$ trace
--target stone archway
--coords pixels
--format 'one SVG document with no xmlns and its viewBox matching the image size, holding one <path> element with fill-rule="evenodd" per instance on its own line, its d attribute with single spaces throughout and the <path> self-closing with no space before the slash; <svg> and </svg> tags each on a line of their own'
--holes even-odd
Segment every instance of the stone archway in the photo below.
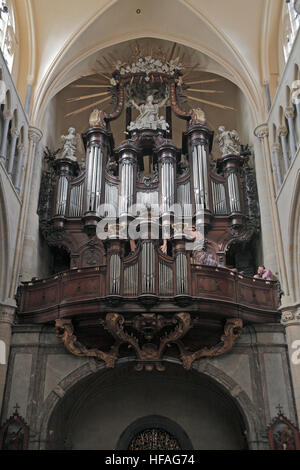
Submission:
<svg viewBox="0 0 300 470">
<path fill-rule="evenodd" d="M 93 374 L 88 363 L 64 379 L 48 397 L 44 404 L 40 422 L 41 428 L 40 449 L 59 449 L 63 448 L 82 449 L 119 449 L 121 435 L 130 424 L 145 416 L 162 416 L 174 422 L 184 430 L 194 449 L 237 449 L 256 448 L 254 442 L 258 441 L 257 437 L 261 428 L 260 420 L 250 400 L 237 384 L 219 369 L 209 366 L 204 373 L 195 370 L 188 372 L 175 363 L 168 364 L 167 373 L 135 373 L 130 360 L 123 360 L 115 370 L 106 370 L 100 365 Z M 173 436 L 172 430 L 163 428 Z"/>
</svg>

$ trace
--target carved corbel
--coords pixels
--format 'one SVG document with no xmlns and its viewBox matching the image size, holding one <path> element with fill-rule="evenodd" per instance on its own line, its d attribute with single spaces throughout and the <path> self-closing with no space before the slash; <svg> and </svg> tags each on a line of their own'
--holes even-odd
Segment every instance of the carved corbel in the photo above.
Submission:
<svg viewBox="0 0 300 470">
<path fill-rule="evenodd" d="M 76 356 L 94 357 L 99 360 L 103 360 L 105 363 L 107 368 L 113 368 L 118 357 L 118 351 L 113 347 L 109 353 L 106 353 L 97 348 L 93 348 L 89 349 L 84 345 L 78 341 L 77 337 L 74 333 L 73 323 L 71 319 L 57 319 L 55 324 L 56 328 L 56 333 L 57 337 L 61 339 L 65 346 L 68 351 L 72 354 Z"/>
<path fill-rule="evenodd" d="M 181 357 L 184 369 L 190 370 L 191 366 L 194 361 L 204 357 L 215 357 L 226 353 L 230 351 L 233 347 L 235 343 L 240 336 L 242 331 L 243 323 L 241 319 L 237 318 L 227 319 L 224 329 L 224 333 L 221 337 L 221 341 L 216 346 L 210 347 L 205 347 L 193 353 L 186 352 L 185 348 L 181 344 Z"/>
<path fill-rule="evenodd" d="M 125 319 L 120 313 L 108 313 L 100 323 L 115 339 L 115 343 L 107 353 L 96 348 L 89 349 L 79 342 L 75 334 L 71 319 L 56 319 L 56 334 L 63 342 L 67 350 L 74 355 L 79 356 L 94 357 L 105 362 L 107 368 L 113 368 L 119 356 L 119 349 L 122 344 L 127 344 L 129 348 L 134 350 L 137 360 L 136 371 L 144 370 L 151 371 L 155 368 L 159 371 L 166 370 L 162 362 L 165 349 L 172 344 L 177 345 L 184 369 L 190 370 L 194 361 L 204 357 L 215 357 L 230 351 L 241 333 L 243 324 L 241 319 L 233 318 L 226 321 L 224 332 L 219 343 L 212 347 L 205 347 L 193 353 L 189 352 L 181 340 L 193 326 L 190 313 L 182 312 L 173 316 L 172 320 L 167 320 L 160 315 L 150 314 L 142 314 L 135 317 L 131 326 L 138 334 L 126 331 Z M 162 334 L 164 327 L 169 327 L 168 331 Z"/>
</svg>

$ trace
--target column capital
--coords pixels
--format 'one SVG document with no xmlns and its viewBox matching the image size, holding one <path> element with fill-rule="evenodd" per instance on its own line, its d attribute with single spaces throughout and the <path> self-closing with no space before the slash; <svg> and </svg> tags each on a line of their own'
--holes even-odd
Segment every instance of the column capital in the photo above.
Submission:
<svg viewBox="0 0 300 470">
<path fill-rule="evenodd" d="M 23 143 L 19 143 L 17 148 L 19 152 L 24 152 L 25 148 L 25 145 Z"/>
<path fill-rule="evenodd" d="M 287 128 L 285 126 L 281 126 L 280 128 L 279 126 L 278 132 L 280 137 L 284 137 L 287 136 L 288 132 Z"/>
<path fill-rule="evenodd" d="M 5 110 L 3 113 L 4 119 L 8 121 L 10 121 L 12 119 L 12 115 L 11 111 Z"/>
<path fill-rule="evenodd" d="M 0 304 L 0 324 L 3 323 L 7 323 L 11 325 L 13 324 L 15 313 L 15 307 L 10 306 L 6 305 Z"/>
<path fill-rule="evenodd" d="M 275 143 L 274 145 L 273 143 L 272 149 L 273 153 L 280 152 L 280 147 L 279 143 Z"/>
<path fill-rule="evenodd" d="M 292 118 L 294 118 L 295 112 L 294 108 L 293 106 L 289 106 L 285 108 L 285 115 L 287 119 Z"/>
<path fill-rule="evenodd" d="M 258 126 L 254 129 L 254 135 L 261 140 L 269 136 L 269 129 L 267 123 L 264 123 Z"/>
<path fill-rule="evenodd" d="M 287 308 L 288 309 L 282 311 L 281 319 L 281 323 L 285 326 L 298 325 L 300 326 L 300 306 L 295 306 L 297 307 L 293 307 Z"/>
<path fill-rule="evenodd" d="M 35 143 L 38 143 L 41 139 L 43 135 L 42 131 L 36 127 L 30 126 L 28 131 L 29 139 Z"/>
<path fill-rule="evenodd" d="M 16 129 L 12 129 L 11 132 L 12 136 L 16 138 L 18 138 L 20 134 L 20 132 Z"/>
</svg>

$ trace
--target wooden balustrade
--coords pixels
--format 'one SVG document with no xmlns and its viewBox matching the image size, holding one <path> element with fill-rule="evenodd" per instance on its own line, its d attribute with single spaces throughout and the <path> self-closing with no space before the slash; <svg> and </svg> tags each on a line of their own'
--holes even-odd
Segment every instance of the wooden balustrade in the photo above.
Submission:
<svg viewBox="0 0 300 470">
<path fill-rule="evenodd" d="M 33 280 L 25 283 L 19 288 L 18 297 L 20 299 L 19 316 L 21 320 L 40 323 L 52 321 L 60 317 L 72 317 L 90 315 L 97 315 L 110 311 L 131 312 L 145 312 L 145 306 L 152 311 L 165 313 L 186 310 L 197 315 L 202 314 L 220 317 L 237 316 L 253 321 L 277 321 L 278 295 L 277 282 L 250 278 L 224 268 L 215 267 L 190 263 L 189 256 L 187 260 L 188 278 L 193 280 L 188 286 L 188 293 L 178 296 L 178 291 L 176 271 L 176 261 L 155 249 L 154 270 L 155 276 L 150 298 L 145 291 L 142 280 L 142 248 L 138 253 L 121 260 L 120 293 L 116 297 L 111 289 L 111 284 L 106 265 L 90 268 L 75 269 L 57 274 L 45 280 Z"/>
</svg>

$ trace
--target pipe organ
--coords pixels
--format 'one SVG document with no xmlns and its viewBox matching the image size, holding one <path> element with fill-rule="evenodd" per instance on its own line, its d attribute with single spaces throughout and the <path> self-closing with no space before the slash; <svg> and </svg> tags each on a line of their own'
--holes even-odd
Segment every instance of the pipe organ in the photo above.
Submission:
<svg viewBox="0 0 300 470">
<path fill-rule="evenodd" d="M 48 159 L 48 166 L 43 175 L 39 207 L 41 230 L 50 247 L 64 248 L 70 256 L 70 268 L 43 281 L 34 280 L 21 286 L 18 295 L 20 319 L 36 322 L 55 322 L 59 310 L 59 336 L 64 330 L 64 319 L 72 322 L 77 333 L 88 349 L 89 345 L 88 327 L 94 326 L 93 342 L 98 333 L 98 348 L 105 347 L 110 341 L 102 339 L 112 331 L 119 344 L 130 342 L 128 334 L 135 335 L 143 352 L 139 356 L 139 363 L 157 363 L 163 361 L 164 344 L 171 343 L 171 353 L 180 358 L 183 352 L 179 338 L 193 328 L 193 344 L 213 346 L 205 336 L 205 324 L 211 323 L 210 330 L 223 328 L 227 320 L 237 326 L 231 330 L 234 339 L 243 322 L 277 321 L 278 296 L 276 282 L 266 282 L 231 269 L 231 250 L 246 247 L 256 235 L 259 229 L 257 207 L 248 158 L 236 152 L 224 154 L 214 161 L 211 154 L 214 133 L 207 127 L 202 110 L 183 111 L 177 98 L 180 70 L 146 72 L 128 70 L 122 74 L 117 70 L 112 74 L 117 103 L 112 113 L 95 110 L 88 130 L 83 136 L 86 152 L 86 166 L 80 169 L 78 163 L 67 156 Z M 127 94 L 140 96 L 144 85 L 144 103 L 135 106 L 140 111 L 136 121 L 128 123 L 126 139 L 116 146 L 108 123 L 121 115 Z M 180 149 L 171 138 L 170 118 L 167 123 L 157 110 L 163 105 L 187 123 Z M 160 103 L 155 103 L 153 96 L 160 96 Z M 162 332 L 169 340 L 162 340 Z"/>
</svg>

